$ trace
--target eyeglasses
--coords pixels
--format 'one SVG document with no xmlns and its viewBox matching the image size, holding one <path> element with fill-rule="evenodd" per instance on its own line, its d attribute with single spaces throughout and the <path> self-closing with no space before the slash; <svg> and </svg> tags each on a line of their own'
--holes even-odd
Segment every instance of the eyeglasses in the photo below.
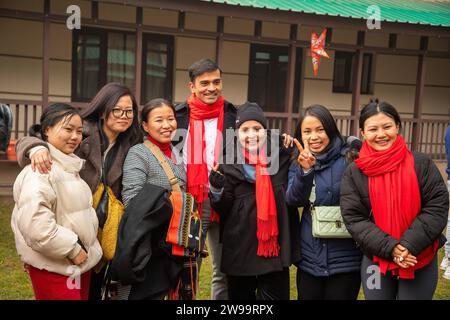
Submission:
<svg viewBox="0 0 450 320">
<path fill-rule="evenodd" d="M 119 108 L 113 108 L 112 111 L 114 117 L 120 119 L 118 118 L 122 118 L 124 114 L 127 117 L 125 118 L 132 119 L 134 114 L 134 113 L 133 109 L 126 109 L 126 110 Z"/>
</svg>

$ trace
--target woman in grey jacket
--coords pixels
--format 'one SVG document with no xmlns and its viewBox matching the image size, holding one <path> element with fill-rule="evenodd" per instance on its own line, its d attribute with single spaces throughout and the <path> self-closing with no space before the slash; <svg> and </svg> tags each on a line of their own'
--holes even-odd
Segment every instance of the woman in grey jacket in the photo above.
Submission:
<svg viewBox="0 0 450 320">
<path fill-rule="evenodd" d="M 161 99 L 153 99 L 145 105 L 141 112 L 142 128 L 145 133 L 145 138 L 160 150 L 173 172 L 178 181 L 181 191 L 185 191 L 186 185 L 186 174 L 181 159 L 176 158 L 176 153 L 172 151 L 171 140 L 174 135 L 177 128 L 177 123 L 173 106 L 167 100 Z M 123 170 L 123 189 L 122 194 L 125 206 L 128 207 L 133 198 L 137 196 L 144 187 L 148 184 L 156 185 L 165 189 L 170 192 L 172 187 L 168 177 L 153 152 L 146 146 L 145 142 L 136 145 L 131 148 L 125 160 Z M 119 299 L 133 299 L 133 291 L 132 286 L 121 286 L 119 290 Z M 165 288 L 154 294 L 153 294 L 146 299 L 163 299 L 168 293 L 171 288 Z M 164 277 L 165 275 L 154 274 L 147 276 Z M 177 259 L 183 265 L 183 260 Z M 151 259 L 149 263 L 153 263 Z M 158 255 L 154 253 L 153 256 Z"/>
</svg>

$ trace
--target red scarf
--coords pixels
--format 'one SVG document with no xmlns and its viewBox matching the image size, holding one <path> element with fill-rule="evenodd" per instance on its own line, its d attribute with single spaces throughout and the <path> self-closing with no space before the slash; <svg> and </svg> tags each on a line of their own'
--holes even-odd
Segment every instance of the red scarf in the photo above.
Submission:
<svg viewBox="0 0 450 320">
<path fill-rule="evenodd" d="M 159 148 L 169 159 L 173 159 L 172 156 L 172 152 L 171 143 L 163 143 L 159 142 L 152 137 L 150 136 L 152 135 L 148 134 L 147 135 L 148 140 L 154 144 L 159 147 Z"/>
<path fill-rule="evenodd" d="M 256 192 L 257 226 L 257 233 L 258 245 L 257 254 L 258 256 L 269 257 L 278 256 L 280 248 L 278 241 L 278 235 L 277 212 L 276 204 L 270 176 L 267 170 L 267 159 L 265 155 L 265 146 L 260 152 L 258 156 L 250 155 L 246 149 L 243 149 L 244 156 L 247 162 L 255 165 L 256 187 Z"/>
<path fill-rule="evenodd" d="M 198 210 L 201 217 L 202 214 L 204 202 L 208 197 L 209 183 L 208 171 L 206 157 L 206 144 L 204 134 L 204 125 L 203 120 L 207 119 L 218 118 L 217 123 L 217 130 L 214 154 L 214 166 L 217 162 L 221 151 L 222 143 L 222 137 L 224 113 L 224 98 L 220 97 L 216 102 L 210 105 L 204 103 L 193 94 L 189 97 L 188 102 L 190 115 L 189 120 L 189 133 L 187 157 L 187 191 L 192 194 L 198 205 Z M 219 221 L 219 216 L 211 209 L 210 221 Z"/>
<path fill-rule="evenodd" d="M 399 241 L 405 231 L 409 228 L 421 209 L 421 196 L 412 153 L 408 149 L 402 136 L 398 135 L 394 143 L 388 150 L 376 151 L 365 141 L 360 151 L 359 158 L 354 162 L 357 166 L 368 178 L 369 194 L 376 226 Z M 436 253 L 438 244 L 437 240 L 417 256 L 418 263 L 413 267 L 405 269 L 401 268 L 392 261 L 387 261 L 375 256 L 373 262 L 379 263 L 380 271 L 384 274 L 389 271 L 403 279 L 414 279 L 414 272 L 430 263 Z"/>
</svg>

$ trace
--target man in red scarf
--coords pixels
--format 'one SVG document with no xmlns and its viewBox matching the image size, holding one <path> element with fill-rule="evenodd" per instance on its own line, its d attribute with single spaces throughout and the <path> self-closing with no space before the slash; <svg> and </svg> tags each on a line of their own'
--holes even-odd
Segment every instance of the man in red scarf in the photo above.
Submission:
<svg viewBox="0 0 450 320">
<path fill-rule="evenodd" d="M 191 94 L 186 103 L 176 106 L 176 114 L 178 125 L 179 140 L 173 143 L 178 150 L 182 150 L 183 161 L 186 167 L 188 190 L 197 201 L 203 224 L 203 230 L 207 231 L 208 249 L 212 256 L 213 273 L 212 277 L 211 298 L 215 300 L 228 298 L 226 276 L 220 272 L 221 246 L 219 239 L 219 216 L 211 209 L 208 197 L 209 185 L 209 175 L 213 166 L 217 164 L 226 144 L 225 139 L 227 129 L 234 129 L 236 118 L 236 108 L 222 97 L 222 71 L 216 63 L 208 59 L 202 59 L 191 65 L 188 70 L 190 79 L 189 86 Z"/>
</svg>

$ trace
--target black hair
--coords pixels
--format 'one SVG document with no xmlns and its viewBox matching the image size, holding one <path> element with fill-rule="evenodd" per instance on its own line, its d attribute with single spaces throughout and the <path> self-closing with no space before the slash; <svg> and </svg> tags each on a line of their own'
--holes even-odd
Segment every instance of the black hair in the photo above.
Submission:
<svg viewBox="0 0 450 320">
<path fill-rule="evenodd" d="M 305 109 L 303 116 L 301 116 L 296 127 L 294 137 L 303 145 L 303 141 L 302 137 L 301 126 L 304 120 L 308 116 L 312 116 L 317 118 L 321 122 L 328 137 L 330 141 L 329 145 L 328 145 L 324 151 L 328 149 L 328 148 L 332 146 L 336 138 L 337 138 L 343 141 L 343 139 L 334 119 L 329 110 L 325 107 L 317 104 L 318 105 L 312 105 Z"/>
<path fill-rule="evenodd" d="M 198 61 L 193 63 L 188 69 L 190 81 L 193 83 L 197 77 L 207 72 L 213 72 L 219 69 L 220 75 L 222 75 L 222 71 L 218 65 L 213 61 L 209 59 L 202 59 Z"/>
<path fill-rule="evenodd" d="M 163 106 L 167 106 L 171 108 L 175 117 L 176 112 L 174 107 L 168 100 L 161 98 L 155 98 L 146 103 L 141 111 L 140 117 L 141 121 L 147 122 L 148 116 L 151 111 L 155 109 Z"/>
<path fill-rule="evenodd" d="M 37 137 L 47 142 L 47 137 L 45 133 L 48 128 L 55 125 L 64 119 L 66 123 L 70 121 L 73 116 L 77 115 L 81 117 L 79 110 L 70 105 L 63 103 L 55 103 L 50 105 L 45 109 L 40 118 L 40 124 L 35 124 L 29 128 L 29 134 L 32 136 Z"/>
<path fill-rule="evenodd" d="M 92 100 L 87 108 L 83 110 L 81 114 L 84 119 L 94 122 L 99 123 L 99 127 L 101 128 L 101 124 L 102 118 L 106 119 L 112 111 L 112 110 L 116 105 L 119 99 L 124 96 L 130 96 L 134 115 L 133 117 L 131 126 L 124 132 L 119 134 L 117 141 L 120 142 L 127 142 L 132 145 L 142 142 L 142 135 L 139 129 L 138 110 L 138 106 L 134 96 L 130 89 L 123 84 L 119 83 L 111 82 L 102 87 Z"/>
<path fill-rule="evenodd" d="M 399 129 L 401 129 L 401 120 L 399 114 L 395 108 L 390 104 L 386 102 L 381 102 L 377 99 L 371 99 L 369 103 L 363 107 L 360 114 L 359 123 L 359 128 L 364 131 L 364 126 L 365 122 L 368 118 L 378 114 L 378 113 L 382 113 L 394 120 L 395 124 L 399 126 Z"/>
</svg>

